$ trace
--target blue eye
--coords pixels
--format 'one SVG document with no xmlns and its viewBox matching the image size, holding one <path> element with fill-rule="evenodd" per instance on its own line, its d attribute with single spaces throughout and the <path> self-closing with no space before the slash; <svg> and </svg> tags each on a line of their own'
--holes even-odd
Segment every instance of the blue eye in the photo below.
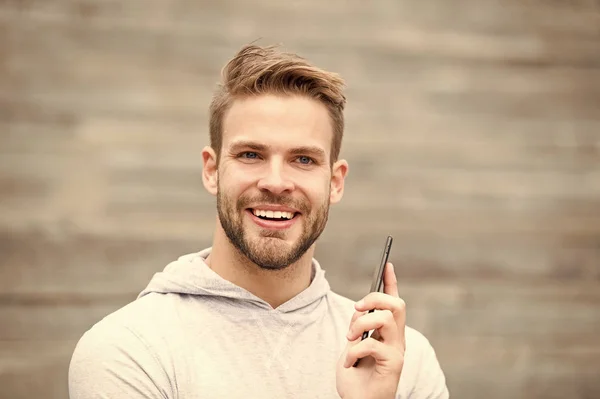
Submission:
<svg viewBox="0 0 600 399">
<path fill-rule="evenodd" d="M 310 157 L 304 156 L 299 156 L 298 159 L 300 163 L 308 165 L 308 164 L 312 163 L 312 159 Z"/>
<path fill-rule="evenodd" d="M 258 154 L 255 152 L 245 152 L 241 154 L 242 157 L 248 159 L 254 159 L 258 158 Z"/>
</svg>

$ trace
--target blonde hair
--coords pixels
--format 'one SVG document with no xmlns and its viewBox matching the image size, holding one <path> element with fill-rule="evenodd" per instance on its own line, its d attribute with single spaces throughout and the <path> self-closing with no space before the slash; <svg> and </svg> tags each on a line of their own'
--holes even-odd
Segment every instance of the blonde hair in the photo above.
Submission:
<svg viewBox="0 0 600 399">
<path fill-rule="evenodd" d="M 333 136 L 330 156 L 332 164 L 337 160 L 340 152 L 344 128 L 344 119 L 343 112 L 346 101 L 343 91 L 344 87 L 344 82 L 338 74 L 330 72 L 317 68 L 304 59 L 295 54 L 278 51 L 276 46 L 268 46 L 246 45 L 226 64 L 222 71 L 222 81 L 213 97 L 209 110 L 210 114 L 209 124 L 210 138 L 210 144 L 219 158 L 222 145 L 223 121 L 224 115 L 235 99 L 263 94 L 304 95 L 319 101 L 327 107 L 331 119 L 333 130 Z"/>
</svg>

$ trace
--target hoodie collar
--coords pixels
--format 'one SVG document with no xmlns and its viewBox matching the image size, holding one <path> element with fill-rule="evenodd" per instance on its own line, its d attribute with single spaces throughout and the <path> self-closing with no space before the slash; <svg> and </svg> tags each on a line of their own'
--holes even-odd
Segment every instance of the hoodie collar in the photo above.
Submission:
<svg viewBox="0 0 600 399">
<path fill-rule="evenodd" d="M 155 274 L 146 288 L 138 295 L 138 299 L 151 293 L 159 293 L 163 294 L 170 293 L 187 295 L 221 297 L 243 302 L 248 305 L 271 309 L 270 305 L 265 301 L 244 289 L 223 278 L 211 269 L 205 262 L 212 248 L 207 248 L 202 251 L 181 256 L 176 260 L 168 264 L 163 271 Z M 312 262 L 313 277 L 309 287 L 275 309 L 284 313 L 298 311 L 316 304 L 330 291 L 330 287 L 325 277 L 325 272 L 313 257 Z"/>
</svg>

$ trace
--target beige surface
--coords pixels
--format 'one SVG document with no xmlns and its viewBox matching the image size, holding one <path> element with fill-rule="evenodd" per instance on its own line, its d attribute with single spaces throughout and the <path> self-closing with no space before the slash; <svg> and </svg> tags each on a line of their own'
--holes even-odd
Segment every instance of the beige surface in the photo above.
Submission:
<svg viewBox="0 0 600 399">
<path fill-rule="evenodd" d="M 201 188 L 199 151 L 207 142 L 207 106 L 221 66 L 243 44 L 262 37 L 261 43 L 279 42 L 327 68 L 340 72 L 348 81 L 347 131 L 343 152 L 351 167 L 345 199 L 333 211 L 317 254 L 335 290 L 356 300 L 364 294 L 386 233 L 396 237 L 392 255 L 409 312 L 409 323 L 427 334 L 439 353 L 453 398 L 600 398 L 600 6 L 597 1 L 409 1 L 405 0 L 259 1 L 102 1 L 30 0 L 0 2 L 0 398 L 66 398 L 66 369 L 75 342 L 95 321 L 133 299 L 155 272 L 177 256 L 209 246 L 214 220 L 214 200 Z"/>
</svg>

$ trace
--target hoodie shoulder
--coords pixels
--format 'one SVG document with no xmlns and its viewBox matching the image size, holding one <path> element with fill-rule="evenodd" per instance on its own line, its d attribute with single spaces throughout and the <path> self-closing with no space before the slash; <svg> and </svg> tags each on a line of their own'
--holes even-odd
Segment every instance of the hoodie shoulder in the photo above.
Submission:
<svg viewBox="0 0 600 399">
<path fill-rule="evenodd" d="M 76 346 L 70 362 L 68 374 L 69 395 L 71 399 L 118 397 L 158 399 L 171 396 L 172 385 L 159 354 L 149 342 L 138 332 L 142 330 L 136 326 L 136 321 L 149 319 L 143 314 L 145 310 L 141 303 L 135 301 L 102 319 L 83 334 Z"/>
<path fill-rule="evenodd" d="M 406 397 L 413 399 L 449 399 L 449 394 L 444 373 L 438 360 L 435 350 L 426 336 L 417 330 L 407 326 L 405 332 L 406 343 L 405 366 L 403 370 L 403 377 L 404 381 L 401 382 L 399 391 L 407 393 Z M 403 387 L 403 382 L 407 383 Z"/>
</svg>

